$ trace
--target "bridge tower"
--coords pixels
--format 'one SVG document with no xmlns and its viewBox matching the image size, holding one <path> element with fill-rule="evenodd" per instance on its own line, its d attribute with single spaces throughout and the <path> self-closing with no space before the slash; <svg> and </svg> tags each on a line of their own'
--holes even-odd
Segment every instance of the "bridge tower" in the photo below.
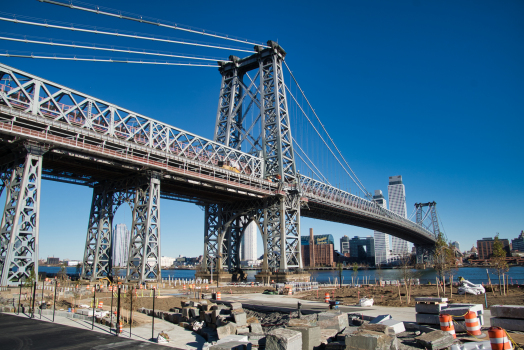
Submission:
<svg viewBox="0 0 524 350">
<path fill-rule="evenodd" d="M 219 279 L 229 280 L 230 276 L 224 270 L 231 272 L 240 269 L 239 247 L 244 230 L 253 219 L 261 230 L 264 247 L 263 272 L 256 278 L 262 280 L 272 274 L 272 279 L 282 279 L 276 275 L 277 270 L 283 274 L 289 273 L 291 269 L 300 272 L 302 265 L 300 246 L 300 189 L 295 162 L 282 65 L 286 53 L 276 42 L 268 41 L 269 48 L 255 47 L 256 54 L 243 59 L 230 55 L 230 63 L 219 62 L 222 79 L 215 129 L 214 140 L 227 146 L 262 157 L 264 162 L 263 176 L 267 181 L 279 183 L 280 189 L 275 197 L 241 203 L 213 203 L 205 206 L 205 242 L 203 268 L 204 273 L 214 268 L 220 274 Z M 234 171 L 235 164 L 223 164 Z M 250 77 L 251 71 L 257 71 Z"/>
<path fill-rule="evenodd" d="M 426 203 L 415 203 L 416 213 L 416 223 L 420 225 L 433 233 L 437 237 L 440 232 L 436 207 L 437 203 L 435 202 L 430 202 Z M 415 245 L 416 251 L 416 260 L 417 264 L 423 264 L 432 261 L 434 253 L 435 245 Z"/>
<path fill-rule="evenodd" d="M 7 189 L 5 205 L 0 226 L 0 286 L 17 285 L 33 277 L 34 281 L 38 281 L 38 249 L 41 181 L 42 167 L 42 156 L 48 149 L 44 146 L 27 141 L 14 150 L 8 160 L 3 165 L 1 171 L 1 178 L 0 193 Z"/>
</svg>

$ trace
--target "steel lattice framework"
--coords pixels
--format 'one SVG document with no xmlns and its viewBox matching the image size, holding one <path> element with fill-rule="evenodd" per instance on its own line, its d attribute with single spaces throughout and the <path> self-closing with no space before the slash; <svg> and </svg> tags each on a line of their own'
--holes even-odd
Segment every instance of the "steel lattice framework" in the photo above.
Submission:
<svg viewBox="0 0 524 350">
<path fill-rule="evenodd" d="M 231 58 L 232 63 L 221 63 L 222 82 L 215 128 L 214 142 L 63 86 L 0 63 L 0 191 L 8 190 L 0 230 L 0 280 L 2 285 L 23 282 L 32 272 L 38 273 L 38 222 L 41 178 L 93 187 L 91 211 L 89 216 L 82 275 L 93 280 L 112 275 L 112 222 L 116 209 L 126 201 L 133 210 L 132 236 L 126 278 L 135 281 L 154 280 L 160 276 L 160 198 L 183 200 L 204 205 L 206 214 L 204 258 L 203 269 L 209 269 L 213 265 L 221 269 L 233 270 L 240 267 L 239 246 L 245 226 L 255 220 L 261 232 L 264 245 L 264 269 L 278 269 L 301 268 L 300 245 L 300 216 L 304 216 L 356 225 L 404 237 L 419 245 L 435 243 L 435 235 L 421 224 L 412 222 L 376 205 L 370 201 L 296 173 L 282 67 L 285 52 L 277 43 L 268 42 L 269 49 L 255 47 L 257 53 L 244 59 Z"/>
<path fill-rule="evenodd" d="M 435 238 L 440 234 L 440 230 L 436 206 L 438 204 L 435 202 L 430 202 L 426 203 L 415 203 L 416 213 L 416 223 L 429 231 L 431 231 Z M 434 245 L 422 245 L 418 244 L 420 245 L 415 245 L 416 249 L 417 263 L 421 264 L 432 261 L 434 252 Z"/>
<path fill-rule="evenodd" d="M 265 242 L 264 266 L 285 271 L 289 268 L 302 268 L 302 262 L 300 254 L 300 196 L 296 186 L 287 186 L 296 183 L 297 177 L 282 67 L 282 63 L 286 53 L 276 42 L 268 41 L 268 49 L 255 47 L 256 54 L 244 59 L 230 56 L 231 63 L 221 65 L 222 83 L 220 92 L 214 140 L 236 149 L 241 149 L 244 142 L 250 154 L 261 155 L 264 161 L 263 177 L 279 184 L 280 188 L 276 199 L 271 204 L 267 203 L 255 214 Z M 250 220 L 237 211 L 227 211 L 206 207 L 205 247 L 204 251 L 205 261 L 217 261 L 219 268 L 229 268 L 240 266 L 239 247 L 243 232 L 243 228 Z M 257 109 L 258 113 L 251 123 L 247 123 L 246 114 L 253 109 Z M 257 70 L 253 79 L 249 77 L 248 72 Z M 260 123 L 259 135 L 255 130 Z M 232 223 L 229 217 L 235 217 Z M 208 256 L 214 253 L 215 257 Z"/>
</svg>

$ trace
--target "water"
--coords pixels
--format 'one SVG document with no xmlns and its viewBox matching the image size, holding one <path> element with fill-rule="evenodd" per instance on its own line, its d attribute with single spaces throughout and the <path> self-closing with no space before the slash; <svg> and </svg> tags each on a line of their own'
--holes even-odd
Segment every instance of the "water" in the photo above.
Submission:
<svg viewBox="0 0 524 350">
<path fill-rule="evenodd" d="M 486 284 L 488 281 L 485 267 L 460 267 L 454 274 L 454 282 L 461 276 L 473 283 L 482 283 Z M 398 280 L 402 278 L 402 272 L 398 269 L 385 269 L 381 270 L 358 270 L 357 276 L 361 284 L 364 276 L 368 277 L 370 282 L 374 283 L 375 279 L 381 275 L 384 280 Z M 322 271 L 310 271 L 312 281 L 323 283 L 333 282 L 335 278 L 339 279 L 339 271 L 333 270 L 324 270 Z M 193 279 L 195 276 L 195 270 L 174 269 L 176 270 L 162 270 L 162 278 Z M 419 278 L 422 284 L 426 284 L 429 282 L 435 283 L 436 271 L 432 269 L 427 269 L 423 270 L 412 270 L 415 278 Z M 510 283 L 524 283 L 524 266 L 515 266 L 510 268 L 508 274 L 510 278 Z M 343 283 L 351 283 L 352 276 L 355 276 L 352 270 L 342 270 Z M 57 274 L 61 267 L 49 267 L 41 266 L 38 271 Z M 254 281 L 257 271 L 247 270 L 248 277 L 248 281 Z M 492 283 L 498 283 L 498 276 L 488 269 Z M 67 274 L 72 275 L 77 274 L 76 267 L 67 267 Z"/>
</svg>

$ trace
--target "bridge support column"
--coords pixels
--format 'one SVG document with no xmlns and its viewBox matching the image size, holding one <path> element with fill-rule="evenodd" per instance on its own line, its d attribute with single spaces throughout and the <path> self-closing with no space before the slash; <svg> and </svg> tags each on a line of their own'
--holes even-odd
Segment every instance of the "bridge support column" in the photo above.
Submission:
<svg viewBox="0 0 524 350">
<path fill-rule="evenodd" d="M 435 245 L 415 245 L 416 253 L 416 264 L 420 265 L 421 264 L 430 264 L 433 262 L 433 258 L 435 249 Z"/>
<path fill-rule="evenodd" d="M 89 278 L 91 282 L 103 277 L 111 277 L 113 264 L 112 253 L 112 231 L 113 209 L 113 194 L 108 184 L 102 184 L 94 187 L 89 220 L 85 250 L 82 267 L 81 278 Z"/>
<path fill-rule="evenodd" d="M 136 188 L 131 235 L 128 259 L 126 279 L 129 281 L 136 281 L 140 283 L 147 281 L 156 281 L 161 278 L 160 254 L 161 250 L 160 243 L 160 175 L 152 172 L 143 183 Z"/>
<path fill-rule="evenodd" d="M 15 161 L 11 173 L 10 179 L 7 185 L 6 201 L 0 226 L 0 286 L 16 285 L 32 277 L 38 282 L 38 252 L 39 218 L 42 163 L 42 157 L 46 150 L 42 146 L 31 144 L 26 144 L 22 161 Z"/>
</svg>

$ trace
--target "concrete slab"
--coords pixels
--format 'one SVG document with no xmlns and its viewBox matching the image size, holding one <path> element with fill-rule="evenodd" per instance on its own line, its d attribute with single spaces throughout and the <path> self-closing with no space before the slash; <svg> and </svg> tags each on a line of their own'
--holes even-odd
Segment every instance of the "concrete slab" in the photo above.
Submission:
<svg viewBox="0 0 524 350">
<path fill-rule="evenodd" d="M 370 324 L 374 324 L 381 323 L 383 321 L 388 320 L 392 318 L 391 315 L 387 314 L 385 315 L 380 315 L 376 317 L 372 320 L 371 319 Z"/>
<path fill-rule="evenodd" d="M 524 332 L 524 319 L 504 318 L 503 318 L 494 317 L 490 319 L 491 325 L 493 327 L 499 327 L 503 328 L 507 330 L 520 331 Z"/>
<path fill-rule="evenodd" d="M 448 298 L 427 297 L 426 297 L 416 297 L 415 300 L 417 302 L 447 302 L 448 300 Z"/>
<path fill-rule="evenodd" d="M 440 315 L 427 314 L 423 314 L 417 313 L 416 316 L 416 322 L 419 324 L 425 324 L 440 325 L 439 316 Z"/>
<path fill-rule="evenodd" d="M 415 307 L 415 311 L 418 313 L 438 314 L 440 311 L 448 306 L 449 305 L 445 303 L 439 304 L 435 304 L 417 303 Z"/>
<path fill-rule="evenodd" d="M 208 349 L 213 350 L 251 350 L 251 344 L 250 342 L 246 342 L 230 341 L 231 342 L 222 343 L 214 345 L 208 348 Z"/>
<path fill-rule="evenodd" d="M 346 348 L 344 349 L 351 350 L 372 349 L 377 350 L 393 350 L 399 349 L 399 342 L 396 336 L 392 336 L 377 332 L 369 331 L 359 331 L 350 337 L 346 337 L 345 342 Z"/>
<path fill-rule="evenodd" d="M 318 317 L 317 324 L 319 326 L 322 328 L 326 328 L 337 329 L 337 331 L 341 331 L 345 328 L 349 326 L 348 316 L 346 313 L 338 314 L 333 314 L 325 312 L 326 313 L 320 313 L 316 316 Z"/>
<path fill-rule="evenodd" d="M 298 327 L 289 327 L 288 329 L 294 330 L 300 332 L 302 335 L 302 350 L 312 350 L 321 344 L 321 332 L 319 326 L 300 326 Z"/>
<path fill-rule="evenodd" d="M 300 332 L 288 329 L 280 328 L 270 331 L 266 336 L 266 350 L 302 350 L 302 335 Z"/>
<path fill-rule="evenodd" d="M 496 317 L 516 319 L 524 319 L 524 306 L 514 305 L 492 305 L 490 308 L 492 317 Z"/>
<path fill-rule="evenodd" d="M 380 323 L 387 326 L 391 329 L 392 329 L 394 334 L 397 334 L 405 331 L 406 330 L 403 322 L 394 319 L 390 319 L 382 322 Z"/>
<path fill-rule="evenodd" d="M 448 347 L 452 345 L 455 340 L 452 335 L 448 333 L 443 331 L 439 330 L 424 334 L 415 338 L 416 342 L 422 346 L 429 350 L 434 350 L 443 349 Z"/>
<path fill-rule="evenodd" d="M 250 327 L 251 333 L 263 333 L 263 329 L 261 324 L 259 323 L 251 323 L 249 327 Z"/>
</svg>

